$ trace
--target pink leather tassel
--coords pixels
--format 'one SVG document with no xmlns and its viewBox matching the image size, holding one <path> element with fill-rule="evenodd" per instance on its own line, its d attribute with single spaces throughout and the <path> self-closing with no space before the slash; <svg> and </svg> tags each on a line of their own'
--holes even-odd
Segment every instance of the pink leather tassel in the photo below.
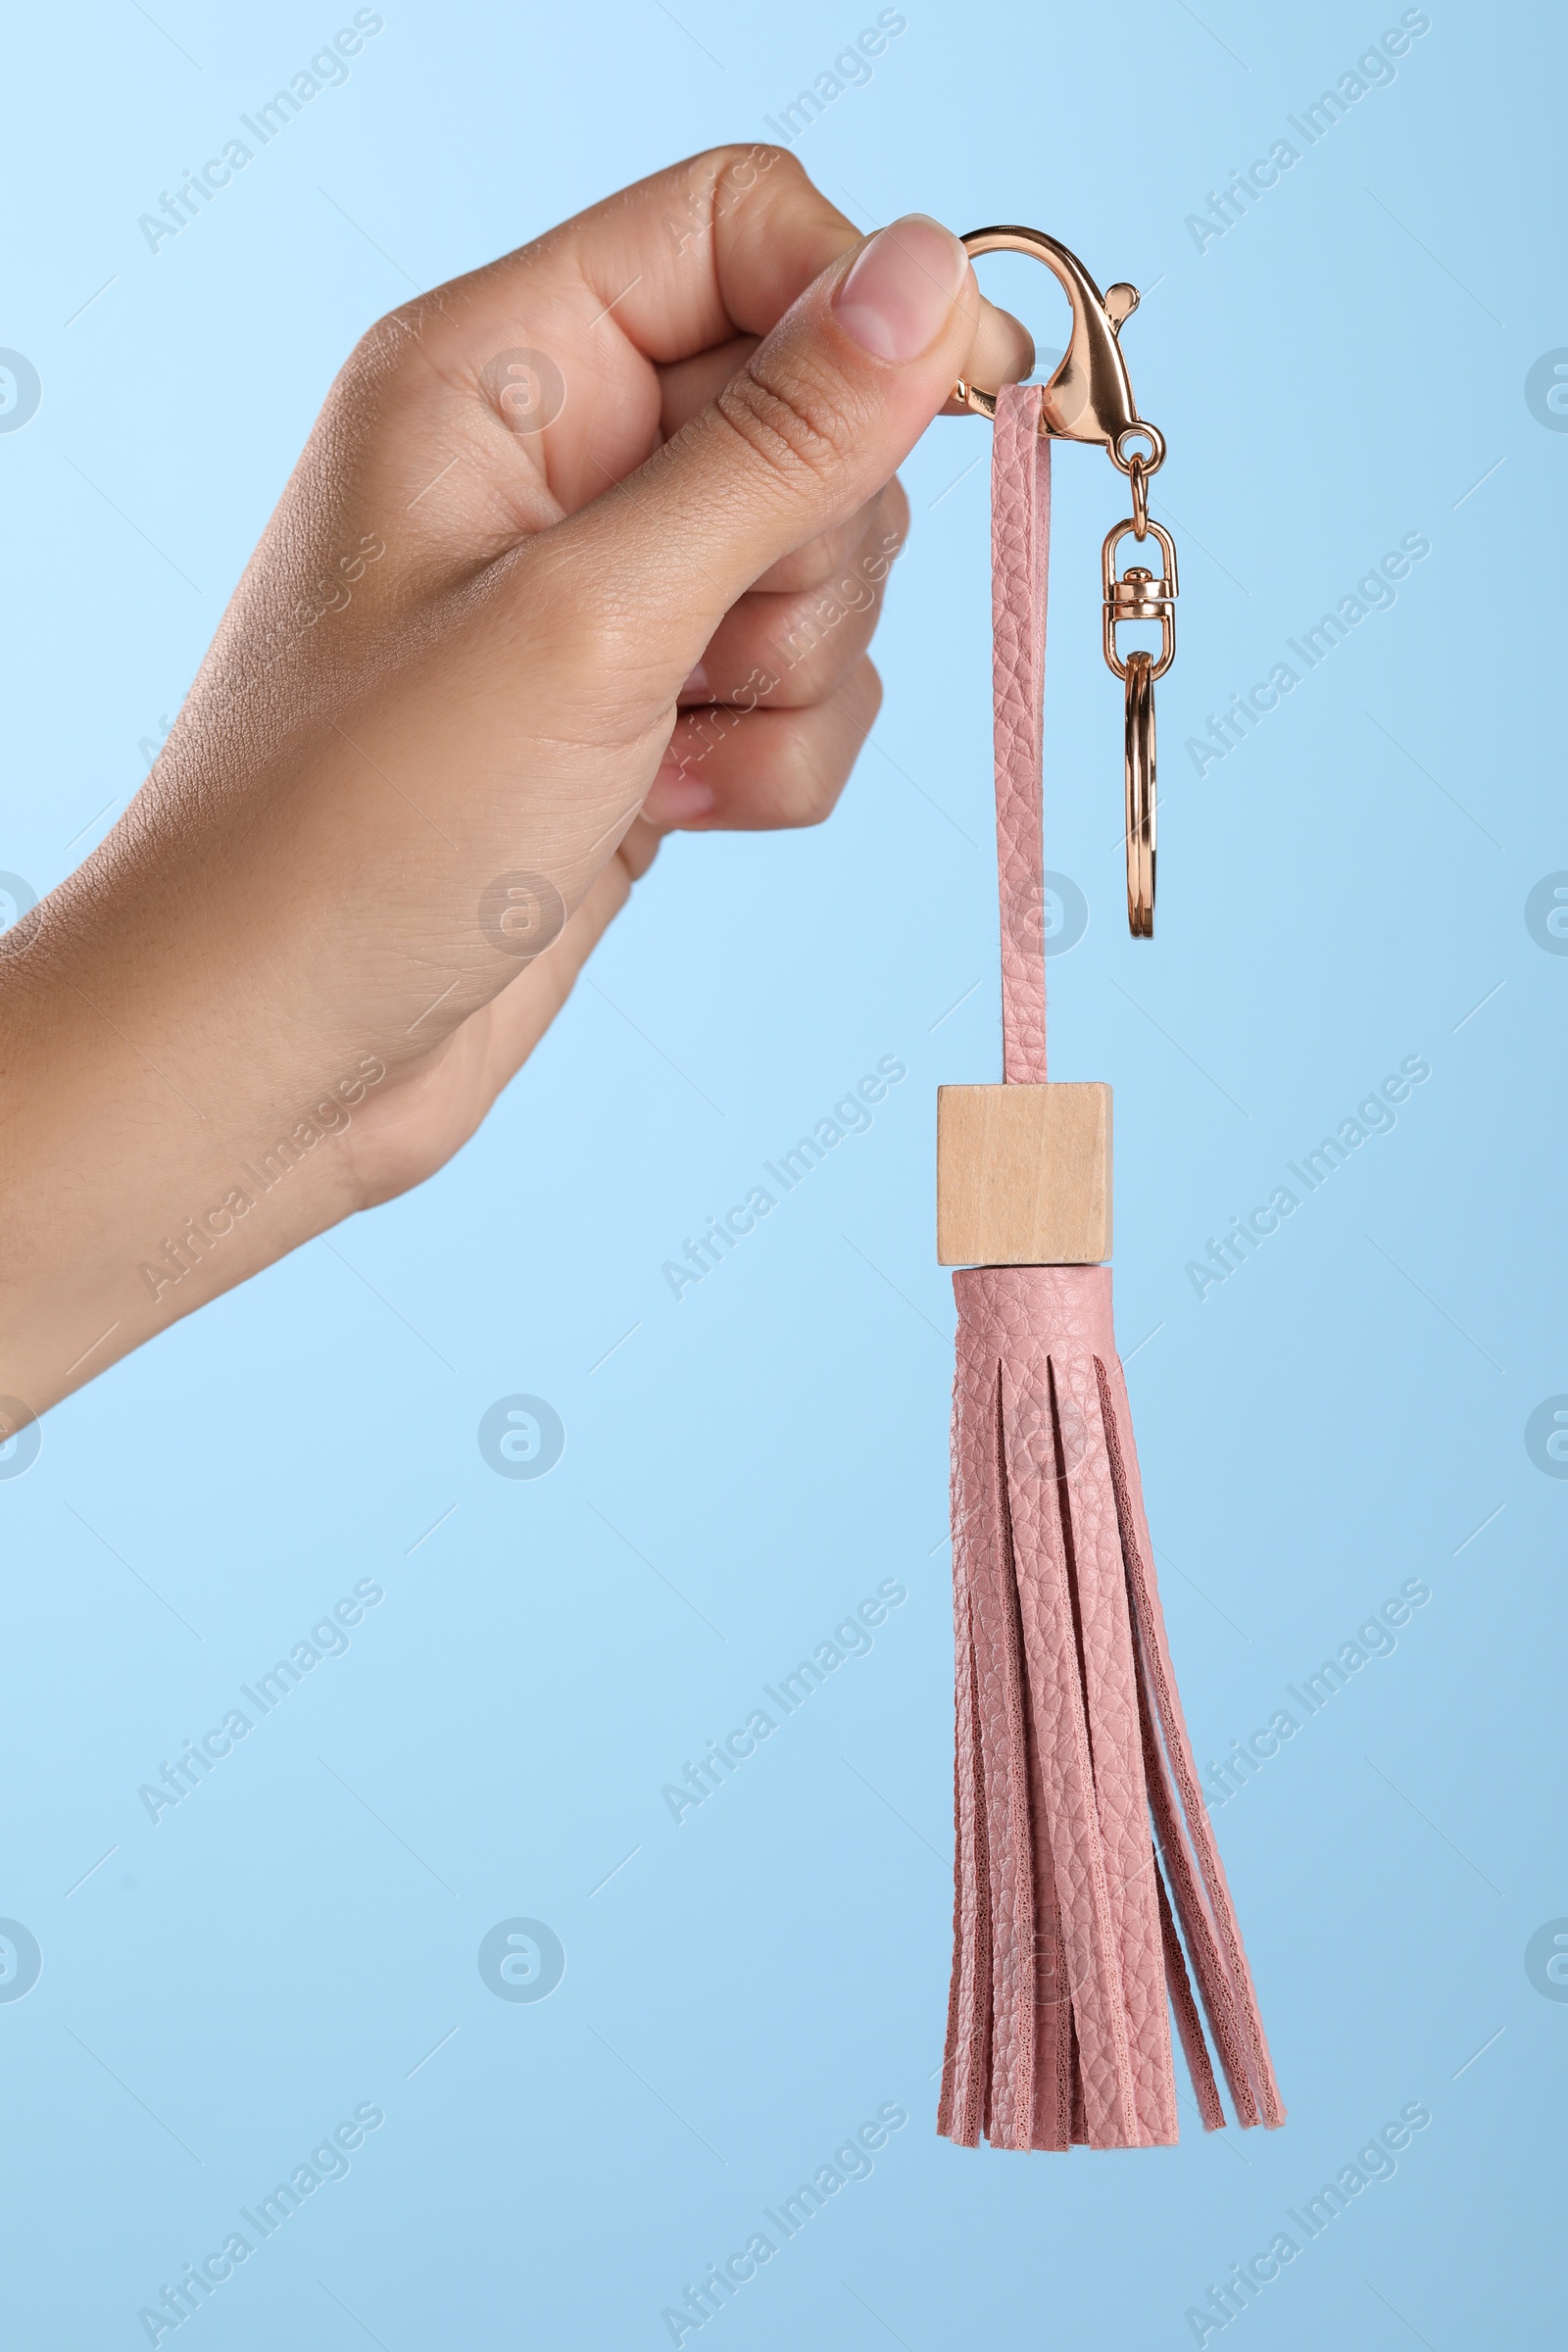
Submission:
<svg viewBox="0 0 1568 2352">
<path fill-rule="evenodd" d="M 957 1719 L 956 1940 L 939 2131 L 961 2143 L 1043 2149 L 1166 2144 L 1178 2138 L 1170 2007 L 1206 2129 L 1225 2121 L 1202 2031 L 1204 2016 L 1239 2123 L 1275 2126 L 1285 2120 L 1236 1917 L 1196 1775 L 1168 1653 L 1112 1322 L 1110 1270 L 1105 1266 L 980 1267 L 955 1276 L 958 1312 L 953 1476 Z"/>
<path fill-rule="evenodd" d="M 956 1735 L 955 1951 L 938 2131 L 961 2144 L 1035 2149 L 1170 2144 L 1178 2135 L 1171 2011 L 1205 2129 L 1225 2122 L 1203 2021 L 1240 2124 L 1276 2126 L 1285 2120 L 1240 1933 L 1196 1774 L 1167 1647 L 1112 1317 L 1108 1266 L 976 1266 L 954 1276 L 958 1314 L 953 1441 Z M 994 473 L 998 825 L 1002 901 L 1004 1077 L 1013 1084 L 1046 1082 L 1040 731 L 1049 497 L 1049 443 L 1037 433 L 1039 387 L 1007 390 L 999 401 Z"/>
</svg>

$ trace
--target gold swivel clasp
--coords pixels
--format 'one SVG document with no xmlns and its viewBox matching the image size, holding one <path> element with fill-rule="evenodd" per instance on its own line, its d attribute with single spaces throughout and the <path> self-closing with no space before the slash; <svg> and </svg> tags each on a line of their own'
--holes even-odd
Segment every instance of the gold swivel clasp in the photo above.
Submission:
<svg viewBox="0 0 1568 2352">
<path fill-rule="evenodd" d="M 1175 653 L 1175 604 L 1178 593 L 1177 561 L 1171 536 L 1161 525 L 1146 518 L 1145 534 L 1138 534 L 1136 518 L 1128 516 L 1107 534 L 1102 547 L 1103 643 L 1104 659 L 1114 674 L 1125 680 L 1126 664 L 1118 653 L 1114 631 L 1126 621 L 1157 622 L 1161 633 L 1160 653 L 1152 667 L 1152 678 L 1158 679 L 1170 668 Z M 1118 545 L 1130 530 L 1137 536 L 1151 536 L 1156 541 L 1164 565 L 1158 576 L 1145 564 L 1133 563 L 1119 578 L 1114 569 Z"/>
<path fill-rule="evenodd" d="M 1129 929 L 1134 938 L 1152 938 L 1155 890 L 1155 728 L 1152 686 L 1170 667 L 1175 656 L 1175 604 L 1178 592 L 1177 561 L 1172 536 L 1147 514 L 1147 475 L 1141 460 L 1133 461 L 1134 513 L 1107 532 L 1102 553 L 1102 639 L 1106 664 L 1125 685 L 1124 802 Z M 1157 575 L 1146 564 L 1133 563 L 1118 578 L 1114 570 L 1119 544 L 1130 532 L 1139 543 L 1152 537 L 1162 557 L 1163 570 Z M 1157 658 L 1142 648 L 1122 658 L 1115 639 L 1118 625 L 1133 621 L 1158 624 L 1161 644 Z"/>
</svg>

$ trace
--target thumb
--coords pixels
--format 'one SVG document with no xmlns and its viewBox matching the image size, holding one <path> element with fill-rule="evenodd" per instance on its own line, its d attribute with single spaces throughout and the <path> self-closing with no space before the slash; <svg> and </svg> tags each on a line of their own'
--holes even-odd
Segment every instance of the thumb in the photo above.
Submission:
<svg viewBox="0 0 1568 2352">
<path fill-rule="evenodd" d="M 889 479 L 965 370 L 983 305 L 960 240 L 929 216 L 913 214 L 896 221 L 830 265 L 802 294 L 722 391 L 638 471 L 550 533 L 587 592 L 641 617 L 638 667 L 669 668 L 678 685 L 731 604 L 778 560 L 850 516 Z"/>
</svg>

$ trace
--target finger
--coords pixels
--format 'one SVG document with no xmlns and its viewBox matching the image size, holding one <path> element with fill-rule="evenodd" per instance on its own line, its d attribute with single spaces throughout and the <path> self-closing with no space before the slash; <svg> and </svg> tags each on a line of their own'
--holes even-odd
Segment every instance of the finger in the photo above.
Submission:
<svg viewBox="0 0 1568 2352">
<path fill-rule="evenodd" d="M 748 360 L 760 338 L 742 334 L 687 360 L 661 368 L 661 437 L 667 440 L 699 414 Z M 988 387 L 1024 378 L 1034 366 L 1034 345 L 1028 329 L 1016 318 L 982 299 L 968 365 L 974 380 Z M 952 400 L 945 403 L 941 414 L 959 416 L 972 414 L 963 403 Z"/>
<path fill-rule="evenodd" d="M 886 554 L 890 561 L 901 551 L 907 535 L 909 513 L 907 496 L 897 475 L 843 525 L 820 534 L 768 568 L 755 584 L 755 592 L 779 593 L 809 591 L 824 588 L 849 566 L 876 552 Z"/>
<path fill-rule="evenodd" d="M 660 368 L 660 430 L 662 441 L 671 438 L 705 409 L 755 351 L 760 338 L 755 335 L 734 336 L 703 353 Z"/>
<path fill-rule="evenodd" d="M 738 337 L 690 361 L 662 370 L 662 438 L 667 440 L 707 408 L 758 348 L 758 337 Z M 878 492 L 866 509 L 783 559 L 755 584 L 760 589 L 782 591 L 817 588 L 856 554 L 868 527 L 866 517 L 885 497 L 908 514 L 901 485 L 893 484 Z"/>
<path fill-rule="evenodd" d="M 727 706 L 743 712 L 758 704 L 771 709 L 802 708 L 826 699 L 866 654 L 877 623 L 891 556 L 881 553 L 847 565 L 823 588 L 797 595 L 751 593 L 730 609 L 681 693 L 682 713 L 696 733 L 723 715 L 706 707 Z"/>
<path fill-rule="evenodd" d="M 372 499 L 377 511 L 409 518 L 399 529 L 420 561 L 472 559 L 477 545 L 492 552 L 582 506 L 645 462 L 660 440 L 663 393 L 659 372 L 773 329 L 806 287 L 862 242 L 852 222 L 817 190 L 786 150 L 731 147 L 697 156 L 613 196 L 513 254 L 405 306 L 373 329 L 339 382 L 343 402 L 394 416 L 409 427 L 375 452 Z M 971 336 L 962 358 L 979 380 L 993 383 L 1028 370 L 1029 339 L 1017 322 L 983 300 L 971 276 L 966 297 Z"/>
<path fill-rule="evenodd" d="M 543 584 L 565 611 L 589 620 L 598 658 L 614 657 L 616 630 L 626 632 L 621 660 L 654 686 L 662 658 L 673 671 L 669 691 L 677 690 L 727 607 L 779 560 L 847 518 L 887 481 L 941 404 L 972 346 L 977 296 L 966 254 L 952 233 L 924 216 L 911 216 L 878 234 L 816 280 L 710 406 L 632 478 L 523 551 L 544 564 Z"/>
<path fill-rule="evenodd" d="M 385 485 L 395 512 L 431 482 L 445 455 L 453 470 L 421 499 L 414 516 L 424 555 L 472 556 L 476 528 L 489 554 L 579 508 L 642 464 L 660 442 L 659 371 L 744 335 L 764 335 L 820 271 L 858 242 L 857 230 L 783 149 L 729 147 L 693 157 L 612 196 L 512 254 L 403 307 L 375 328 L 346 377 L 365 379 L 379 393 L 391 374 L 394 403 L 422 429 L 401 439 L 421 444 L 399 457 L 406 479 Z M 508 357 L 522 372 L 506 382 Z"/>
<path fill-rule="evenodd" d="M 662 827 L 697 830 L 760 830 L 806 826 L 821 822 L 834 808 L 880 706 L 882 686 L 870 660 L 862 659 L 827 700 L 798 710 L 766 709 L 708 714 L 723 720 L 709 740 L 692 730 L 681 747 L 681 730 L 702 714 L 685 714 L 645 804 L 644 817 Z"/>
<path fill-rule="evenodd" d="M 791 152 L 770 146 L 731 147 L 701 153 L 625 189 L 459 285 L 472 294 L 487 326 L 501 321 L 518 276 L 544 269 L 561 277 L 569 271 L 639 353 L 662 367 L 689 360 L 740 334 L 763 337 L 824 268 L 862 243 L 860 232 L 813 184 Z M 1028 337 L 1019 325 L 975 291 L 976 375 L 1028 350 Z"/>
</svg>

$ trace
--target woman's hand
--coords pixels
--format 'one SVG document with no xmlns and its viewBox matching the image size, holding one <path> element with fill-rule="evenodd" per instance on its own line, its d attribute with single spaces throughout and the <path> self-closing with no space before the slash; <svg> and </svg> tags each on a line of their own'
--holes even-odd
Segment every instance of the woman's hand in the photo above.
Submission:
<svg viewBox="0 0 1568 2352">
<path fill-rule="evenodd" d="M 1028 372 L 1024 330 L 983 302 L 957 240 L 919 215 L 863 241 L 781 150 L 720 149 L 628 190 L 504 260 L 416 301 L 372 328 L 340 375 L 148 783 L 87 863 L 0 941 L 0 1030 L 11 1144 L 4 1175 L 0 1389 L 34 1413 L 188 1310 L 349 1213 L 419 1182 L 465 1142 L 535 1043 L 665 831 L 815 823 L 832 808 L 880 700 L 867 647 L 908 511 L 893 471 L 962 373 L 992 383 Z"/>
</svg>

